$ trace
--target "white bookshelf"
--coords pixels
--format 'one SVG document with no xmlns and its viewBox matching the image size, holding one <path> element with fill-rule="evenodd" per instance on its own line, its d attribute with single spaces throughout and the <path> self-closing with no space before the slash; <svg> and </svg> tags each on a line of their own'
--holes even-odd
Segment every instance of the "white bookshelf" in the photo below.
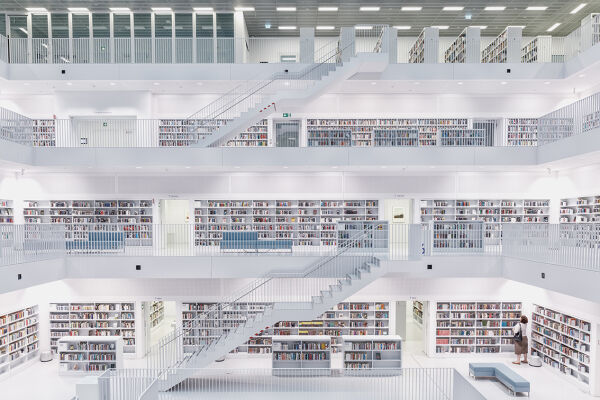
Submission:
<svg viewBox="0 0 600 400">
<path fill-rule="evenodd" d="M 522 27 L 509 26 L 488 45 L 482 52 L 482 63 L 520 63 L 521 57 Z"/>
<path fill-rule="evenodd" d="M 548 63 L 552 62 L 552 36 L 537 36 L 524 46 L 521 51 L 521 63 Z"/>
<path fill-rule="evenodd" d="M 337 227 L 339 221 L 373 221 L 379 219 L 379 204 L 377 200 L 195 200 L 194 220 L 195 246 L 218 246 L 221 240 L 223 231 L 251 231 L 258 232 L 259 239 L 285 239 L 292 240 L 293 246 L 333 246 L 337 245 L 338 236 Z"/>
<path fill-rule="evenodd" d="M 35 305 L 0 315 L 0 377 L 30 360 L 36 358 L 39 347 L 39 307 Z"/>
<path fill-rule="evenodd" d="M 588 114 L 587 114 L 582 118 L 584 118 L 583 127 L 583 132 L 586 132 L 600 127 L 600 111 L 595 111 L 595 112 Z"/>
<path fill-rule="evenodd" d="M 581 20 L 581 43 L 582 51 L 586 50 L 598 43 L 600 43 L 600 13 L 591 13 Z"/>
<path fill-rule="evenodd" d="M 417 300 L 413 300 L 412 303 L 412 315 L 413 319 L 419 326 L 423 326 L 423 314 L 424 310 L 423 306 L 423 302 Z"/>
<path fill-rule="evenodd" d="M 153 200 L 25 200 L 23 206 L 25 225 L 44 224 L 58 224 L 64 227 L 66 240 L 88 240 L 90 232 L 115 232 L 120 231 L 124 233 L 125 246 L 152 246 Z"/>
<path fill-rule="evenodd" d="M 431 244 L 432 242 L 431 251 L 434 253 L 469 252 L 482 252 L 485 250 L 484 235 L 484 226 L 482 221 L 440 221 L 432 223 L 432 228 L 431 233 L 432 237 Z"/>
<path fill-rule="evenodd" d="M 70 336 L 76 336 L 123 337 L 123 353 L 128 354 L 136 354 L 136 346 L 135 302 L 83 302 L 81 303 L 51 303 L 49 312 L 50 332 L 50 347 L 56 353 L 59 339 Z"/>
<path fill-rule="evenodd" d="M 409 63 L 438 63 L 439 41 L 439 29 L 434 27 L 427 27 L 422 30 L 417 39 L 409 51 Z"/>
<path fill-rule="evenodd" d="M 75 336 L 60 338 L 57 343 L 57 348 L 59 363 L 59 375 L 81 375 L 98 374 L 110 369 L 123 368 L 123 339 L 119 337 L 76 336 Z"/>
<path fill-rule="evenodd" d="M 600 223 L 600 195 L 595 196 L 584 196 L 572 198 L 565 198 L 560 200 L 560 218 L 559 222 L 563 224 L 572 223 L 588 224 L 589 223 Z"/>
<path fill-rule="evenodd" d="M 13 202 L 12 200 L 8 200 L 0 199 L 0 224 L 7 224 L 14 223 L 14 213 Z"/>
<path fill-rule="evenodd" d="M 243 132 L 238 135 L 227 141 L 226 146 L 231 147 L 264 147 L 268 146 L 268 119 L 263 119 L 257 124 L 247 129 Z"/>
<path fill-rule="evenodd" d="M 285 336 L 273 337 L 272 367 L 274 376 L 283 376 L 294 373 L 294 370 L 311 369 L 315 375 L 326 375 L 330 374 L 331 362 L 331 338 L 327 336 L 293 335 Z M 303 375 L 307 372 L 297 371 Z"/>
<path fill-rule="evenodd" d="M 572 136 L 574 132 L 574 118 L 550 117 L 539 118 L 538 131 L 538 141 L 539 145 L 543 145 L 549 143 Z"/>
<path fill-rule="evenodd" d="M 56 147 L 56 121 L 53 119 L 33 119 L 32 122 L 32 145 L 36 147 Z"/>
<path fill-rule="evenodd" d="M 538 118 L 511 118 L 507 120 L 507 146 L 537 146 L 538 140 Z"/>
<path fill-rule="evenodd" d="M 150 324 L 151 328 L 157 327 L 164 319 L 164 301 L 153 301 L 150 305 Z"/>
<path fill-rule="evenodd" d="M 383 337 L 379 336 L 350 336 L 342 335 L 343 347 L 343 360 L 346 373 L 351 373 L 357 370 L 366 370 L 389 369 L 402 369 L 402 337 L 393 335 Z"/>
<path fill-rule="evenodd" d="M 385 251 L 388 247 L 389 238 L 387 226 L 378 221 L 343 221 L 338 223 L 337 229 L 338 233 L 338 246 L 344 248 L 350 248 L 359 251 L 363 249 L 372 249 Z"/>
<path fill-rule="evenodd" d="M 481 42 L 480 38 L 481 34 L 481 29 L 477 27 L 466 27 L 444 53 L 444 63 L 480 63 L 480 52 Z"/>
<path fill-rule="evenodd" d="M 480 147 L 488 145 L 486 138 L 484 129 L 451 128 L 446 127 L 441 130 L 441 146 L 454 147 Z"/>
<path fill-rule="evenodd" d="M 505 302 L 436 302 L 435 337 L 435 351 L 436 355 L 475 353 L 492 353 L 509 352 L 513 350 L 513 327 L 520 319 L 522 311 L 522 302 Z"/>
<path fill-rule="evenodd" d="M 158 125 L 158 142 L 160 147 L 186 147 L 194 145 L 201 141 L 205 137 L 211 134 L 220 127 L 227 124 L 229 121 L 224 119 L 212 120 L 190 119 L 160 119 Z M 268 146 L 268 121 L 264 119 L 257 124 L 250 127 L 226 142 L 223 146 L 240 147 L 261 147 Z"/>
<path fill-rule="evenodd" d="M 591 323 L 582 319 L 534 303 L 534 310 L 532 314 L 531 329 L 531 354 L 540 356 L 545 363 L 565 374 L 574 378 L 587 385 L 590 383 L 592 338 L 591 340 Z"/>
</svg>

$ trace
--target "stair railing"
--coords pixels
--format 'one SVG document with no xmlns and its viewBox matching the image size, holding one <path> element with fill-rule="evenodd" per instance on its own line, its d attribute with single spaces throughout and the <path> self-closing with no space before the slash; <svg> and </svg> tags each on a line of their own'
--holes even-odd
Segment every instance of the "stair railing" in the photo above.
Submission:
<svg viewBox="0 0 600 400">
<path fill-rule="evenodd" d="M 295 272 L 272 272 L 251 282 L 230 296 L 201 311 L 192 321 L 187 321 L 180 327 L 160 340 L 147 354 L 148 369 L 162 369 L 184 367 L 186 363 L 202 353 L 209 350 L 227 338 L 229 334 L 243 327 L 245 323 L 235 326 L 221 335 L 205 335 L 206 339 L 193 338 L 191 334 L 196 330 L 205 333 L 211 331 L 213 321 L 224 312 L 237 310 L 241 304 L 255 303 L 263 303 L 267 311 L 275 302 L 296 303 L 293 307 L 298 307 L 299 303 L 309 304 L 316 297 L 323 295 L 321 291 L 330 289 L 330 285 L 340 285 L 343 280 L 360 276 L 360 270 L 367 262 L 378 263 L 377 255 L 387 253 L 387 242 L 380 248 L 373 247 L 373 239 L 374 229 L 387 230 L 388 226 L 386 220 L 377 225 L 371 224 L 368 229 L 360 230 L 343 241 L 343 245 L 338 246 L 334 255 L 321 257 L 303 271 Z M 256 318 L 260 312 L 252 316 Z M 186 348 L 192 351 L 186 352 Z"/>
</svg>

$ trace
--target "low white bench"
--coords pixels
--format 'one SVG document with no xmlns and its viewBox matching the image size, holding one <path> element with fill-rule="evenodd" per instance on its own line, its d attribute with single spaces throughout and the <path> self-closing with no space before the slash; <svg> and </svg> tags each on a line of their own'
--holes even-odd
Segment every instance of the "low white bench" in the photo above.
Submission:
<svg viewBox="0 0 600 400">
<path fill-rule="evenodd" d="M 475 378 L 484 377 L 495 378 L 508 388 L 512 395 L 516 395 L 516 393 L 524 393 L 526 392 L 529 397 L 530 389 L 530 382 L 512 370 L 512 369 L 505 365 L 500 363 L 469 363 L 469 375 Z"/>
</svg>

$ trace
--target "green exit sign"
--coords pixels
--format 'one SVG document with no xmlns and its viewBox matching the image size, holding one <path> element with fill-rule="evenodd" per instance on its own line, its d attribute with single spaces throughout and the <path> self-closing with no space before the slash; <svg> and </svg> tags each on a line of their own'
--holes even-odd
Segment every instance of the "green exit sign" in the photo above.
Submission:
<svg viewBox="0 0 600 400">
<path fill-rule="evenodd" d="M 283 117 L 286 118 L 288 118 L 292 116 L 291 113 L 283 113 Z"/>
</svg>

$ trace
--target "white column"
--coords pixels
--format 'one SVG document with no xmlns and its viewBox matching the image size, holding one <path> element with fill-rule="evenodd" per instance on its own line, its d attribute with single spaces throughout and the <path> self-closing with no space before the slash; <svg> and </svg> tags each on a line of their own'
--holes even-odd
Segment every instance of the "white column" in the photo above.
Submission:
<svg viewBox="0 0 600 400">
<path fill-rule="evenodd" d="M 354 27 L 341 27 L 340 32 L 340 40 L 339 42 L 341 54 L 341 59 L 343 62 L 347 61 L 354 56 L 355 52 L 355 31 Z"/>
<path fill-rule="evenodd" d="M 113 64 L 115 63 L 115 48 L 114 27 L 114 13 L 111 12 L 109 15 L 109 46 L 110 63 Z"/>
<path fill-rule="evenodd" d="M 28 63 L 32 63 L 33 59 L 32 38 L 32 15 L 30 12 L 27 16 L 27 46 L 28 52 L 27 50 L 28 58 Z"/>
<path fill-rule="evenodd" d="M 134 35 L 135 37 L 134 22 L 134 15 L 132 12 L 130 15 L 130 61 L 131 63 L 135 63 L 135 40 Z"/>
<path fill-rule="evenodd" d="M 47 18 L 48 32 L 48 54 L 47 63 L 53 63 L 53 48 L 52 31 L 51 14 L 48 14 Z"/>
<path fill-rule="evenodd" d="M 196 17 L 197 13 L 193 12 L 195 13 L 192 13 L 192 39 L 193 37 L 192 44 L 192 63 L 197 63 L 197 31 L 196 33 L 197 28 L 197 24 Z"/>
<path fill-rule="evenodd" d="M 299 62 L 306 64 L 311 64 L 315 62 L 315 29 L 311 27 L 301 27 L 300 30 L 299 57 Z"/>
<path fill-rule="evenodd" d="M 151 12 L 151 52 L 152 56 L 151 61 L 154 65 L 156 59 L 155 54 L 156 54 L 155 33 L 155 14 Z"/>
<path fill-rule="evenodd" d="M 466 27 L 465 50 L 465 63 L 481 63 L 481 29 L 478 27 Z"/>
<path fill-rule="evenodd" d="M 74 61 L 73 52 L 73 28 L 72 17 L 72 13 L 68 13 L 68 42 L 69 48 L 68 59 L 72 62 Z"/>
<path fill-rule="evenodd" d="M 510 26 L 506 28 L 507 33 L 506 40 L 507 54 L 506 63 L 520 63 L 521 61 L 522 28 L 523 27 L 516 27 Z"/>
</svg>

